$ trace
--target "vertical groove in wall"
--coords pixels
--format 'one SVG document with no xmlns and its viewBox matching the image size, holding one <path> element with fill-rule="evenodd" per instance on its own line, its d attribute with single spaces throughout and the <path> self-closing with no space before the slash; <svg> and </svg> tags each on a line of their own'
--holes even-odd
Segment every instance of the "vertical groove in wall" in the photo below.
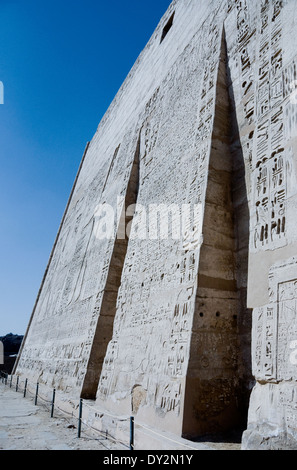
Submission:
<svg viewBox="0 0 297 470">
<path fill-rule="evenodd" d="M 198 278 L 198 285 L 191 343 L 191 349 L 186 384 L 183 430 L 184 436 L 192 437 L 225 432 L 246 425 L 245 412 L 248 406 L 248 395 L 250 375 L 250 313 L 246 307 L 246 300 L 249 235 L 249 215 L 245 182 L 245 168 L 238 130 L 231 83 L 229 75 L 225 36 L 223 31 L 220 61 L 218 70 L 215 111 L 205 204 L 203 235 L 204 242 L 201 248 Z"/>
<path fill-rule="evenodd" d="M 81 393 L 81 398 L 91 399 L 95 399 L 101 372 L 108 344 L 112 338 L 114 317 L 115 317 L 118 293 L 121 282 L 121 278 L 128 246 L 128 239 L 127 235 L 123 236 L 123 227 L 115 240 L 102 301 L 97 325 L 91 350 Z M 128 215 L 126 215 L 127 208 L 136 203 L 138 195 L 139 185 L 140 151 L 140 137 L 139 137 L 125 197 L 124 209 L 124 226 L 127 227 L 127 224 L 132 221 L 133 216 L 129 215 L 133 211 L 128 211 Z"/>
</svg>

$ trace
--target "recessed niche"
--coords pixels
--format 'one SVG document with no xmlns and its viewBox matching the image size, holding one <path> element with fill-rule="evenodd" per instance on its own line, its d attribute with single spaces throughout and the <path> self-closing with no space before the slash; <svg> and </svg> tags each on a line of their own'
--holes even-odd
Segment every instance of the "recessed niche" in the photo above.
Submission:
<svg viewBox="0 0 297 470">
<path fill-rule="evenodd" d="M 173 24 L 175 13 L 175 11 L 171 16 L 170 18 L 163 29 L 162 35 L 160 43 L 164 40 L 167 35 Z"/>
</svg>

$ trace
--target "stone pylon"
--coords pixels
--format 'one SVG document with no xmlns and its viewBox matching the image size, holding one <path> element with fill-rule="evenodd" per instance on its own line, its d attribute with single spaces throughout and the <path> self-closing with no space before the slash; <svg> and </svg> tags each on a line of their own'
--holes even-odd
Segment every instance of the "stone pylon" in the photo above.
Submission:
<svg viewBox="0 0 297 470">
<path fill-rule="evenodd" d="M 296 182 L 297 152 L 297 12 L 295 0 L 173 0 L 99 125 L 96 133 L 86 148 L 44 276 L 14 373 L 59 390 L 67 396 L 82 397 L 115 414 L 131 414 L 155 429 L 190 438 L 238 429 L 243 430 L 243 449 L 297 448 L 297 239 L 296 220 L 297 188 Z"/>
</svg>

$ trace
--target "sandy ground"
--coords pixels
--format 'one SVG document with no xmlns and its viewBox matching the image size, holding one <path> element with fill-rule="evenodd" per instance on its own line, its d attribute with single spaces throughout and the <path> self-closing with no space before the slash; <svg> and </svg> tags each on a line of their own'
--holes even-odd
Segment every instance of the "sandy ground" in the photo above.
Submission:
<svg viewBox="0 0 297 470">
<path fill-rule="evenodd" d="M 50 412 L 48 408 L 42 404 L 35 406 L 34 401 L 28 397 L 24 398 L 22 393 L 0 384 L 0 450 L 110 450 L 129 450 L 121 445 L 116 445 L 98 435 L 98 438 L 94 438 L 88 437 L 83 431 L 80 440 L 77 436 L 77 420 L 64 416 L 55 410 L 54 417 L 50 418 Z"/>
<path fill-rule="evenodd" d="M 77 420 L 68 417 L 56 410 L 52 419 L 50 413 L 49 407 L 42 404 L 35 406 L 33 398 L 28 397 L 24 398 L 22 393 L 10 388 L 1 383 L 0 386 L 0 450 L 105 450 L 103 451 L 116 450 L 125 451 L 129 450 L 128 446 L 125 447 L 121 444 L 117 444 L 100 435 L 92 437 L 83 430 L 80 439 L 77 435 Z M 240 450 L 240 443 L 236 442 L 203 442 L 203 444 L 214 450 Z"/>
</svg>

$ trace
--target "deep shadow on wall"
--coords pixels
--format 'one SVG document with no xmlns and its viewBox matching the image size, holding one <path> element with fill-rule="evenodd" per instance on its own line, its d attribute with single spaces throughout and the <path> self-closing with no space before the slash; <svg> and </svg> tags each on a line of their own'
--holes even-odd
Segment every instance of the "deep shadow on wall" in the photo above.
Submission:
<svg viewBox="0 0 297 470">
<path fill-rule="evenodd" d="M 197 290 L 190 356 L 186 386 L 183 431 L 185 437 L 194 439 L 206 435 L 221 435 L 230 431 L 246 429 L 250 393 L 253 381 L 251 369 L 251 332 L 252 312 L 247 307 L 247 290 L 249 239 L 249 212 L 245 176 L 245 165 L 240 140 L 231 80 L 228 65 L 226 42 L 223 33 L 220 61 L 218 72 L 215 114 L 208 173 L 203 231 L 203 244 L 201 248 Z"/>
</svg>

